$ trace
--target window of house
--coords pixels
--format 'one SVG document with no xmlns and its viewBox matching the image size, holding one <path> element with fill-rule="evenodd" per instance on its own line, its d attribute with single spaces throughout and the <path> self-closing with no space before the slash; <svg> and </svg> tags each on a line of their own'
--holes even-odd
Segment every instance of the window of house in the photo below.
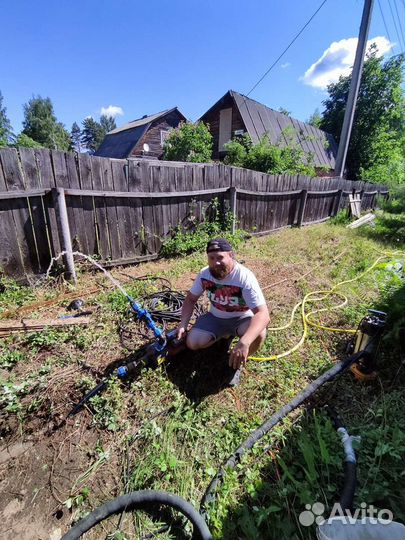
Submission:
<svg viewBox="0 0 405 540">
<path fill-rule="evenodd" d="M 232 108 L 225 109 L 221 110 L 220 109 L 219 130 L 219 134 L 218 151 L 224 151 L 224 145 L 231 140 L 232 136 L 231 127 L 232 129 Z"/>
<path fill-rule="evenodd" d="M 162 148 L 164 144 L 164 143 L 168 136 L 170 132 L 169 130 L 160 130 L 161 146 Z"/>
</svg>

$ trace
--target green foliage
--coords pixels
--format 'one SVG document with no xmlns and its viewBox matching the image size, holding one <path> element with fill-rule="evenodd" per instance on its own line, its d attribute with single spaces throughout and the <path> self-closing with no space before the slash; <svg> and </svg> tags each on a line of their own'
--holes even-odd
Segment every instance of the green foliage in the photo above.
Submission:
<svg viewBox="0 0 405 540">
<path fill-rule="evenodd" d="M 16 138 L 12 146 L 16 147 L 37 148 L 44 148 L 44 146 L 33 139 L 24 133 L 20 133 Z"/>
<path fill-rule="evenodd" d="M 101 394 L 97 395 L 90 400 L 90 405 L 94 412 L 93 421 L 99 428 L 114 432 L 120 429 L 122 423 L 121 412 L 122 414 L 124 404 L 122 391 L 120 382 L 114 377 L 108 381 L 107 389 Z"/>
<path fill-rule="evenodd" d="M 381 210 L 377 211 L 373 228 L 368 228 L 361 231 L 362 235 L 389 242 L 394 242 L 398 248 L 405 245 L 405 193 L 404 184 L 390 190 L 390 198 L 386 201 L 381 201 L 380 206 Z"/>
<path fill-rule="evenodd" d="M 13 278 L 3 277 L 0 280 L 0 303 L 0 313 L 7 310 L 11 310 L 21 306 L 34 298 L 33 290 L 29 287 L 19 285 Z"/>
<path fill-rule="evenodd" d="M 41 331 L 32 333 L 27 336 L 26 341 L 27 344 L 37 350 L 48 348 L 50 348 L 58 344 L 66 341 L 69 337 L 69 333 L 62 330 L 50 327 L 46 327 Z"/>
<path fill-rule="evenodd" d="M 316 108 L 313 114 L 311 114 L 309 118 L 306 121 L 306 123 L 313 126 L 317 128 L 320 128 L 321 126 L 322 118 L 318 108 Z"/>
<path fill-rule="evenodd" d="M 106 115 L 102 115 L 101 114 L 99 123 L 103 131 L 103 137 L 109 132 L 117 128 L 116 122 L 114 118 L 111 116 Z"/>
<path fill-rule="evenodd" d="M 3 107 L 3 96 L 0 90 L 0 147 L 7 146 L 12 143 L 13 135 L 11 123 L 7 115 L 7 111 L 6 107 Z"/>
<path fill-rule="evenodd" d="M 315 169 L 312 162 L 313 156 L 304 152 L 297 144 L 293 142 L 293 134 L 286 131 L 283 136 L 289 141 L 287 146 L 278 143 L 273 145 L 266 134 L 257 144 L 253 144 L 248 134 L 234 139 L 225 145 L 227 153 L 224 162 L 227 164 L 246 168 L 263 172 L 270 174 L 280 174 L 284 173 L 297 174 L 305 174 L 309 176 L 315 176 Z"/>
<path fill-rule="evenodd" d="M 194 124 L 187 122 L 180 124 L 177 128 L 170 131 L 168 136 L 164 143 L 164 155 L 163 159 L 171 161 L 196 162 L 201 162 L 205 163 L 211 161 L 213 140 L 212 136 L 209 130 L 209 126 L 201 122 Z"/>
<path fill-rule="evenodd" d="M 104 131 L 100 123 L 95 120 L 91 117 L 88 117 L 83 120 L 82 125 L 83 125 L 81 141 L 86 148 L 92 153 L 96 151 L 100 145 L 105 135 Z"/>
<path fill-rule="evenodd" d="M 333 217 L 329 220 L 329 224 L 334 225 L 345 225 L 351 222 L 351 219 L 349 213 L 346 209 L 342 209 Z"/>
<path fill-rule="evenodd" d="M 224 237 L 228 239 L 236 250 L 241 244 L 246 234 L 241 230 L 237 230 L 233 236 L 231 232 L 232 214 L 228 212 L 225 213 L 221 211 L 219 199 L 214 198 L 209 206 L 206 210 L 206 219 L 201 223 L 197 223 L 192 211 L 189 217 L 189 227 L 185 229 L 180 225 L 174 229 L 172 236 L 162 244 L 162 253 L 165 257 L 184 255 L 196 251 L 200 251 L 204 250 L 208 241 L 213 238 L 218 237 Z"/>
<path fill-rule="evenodd" d="M 368 57 L 364 65 L 347 159 L 348 177 L 354 179 L 362 179 L 391 185 L 404 182 L 403 150 L 405 139 L 405 120 L 404 93 L 402 88 L 404 59 L 403 54 L 392 57 L 384 62 L 383 57 L 377 58 L 374 46 L 368 51 Z M 351 75 L 345 77 L 340 77 L 339 81 L 328 86 L 329 98 L 323 102 L 325 109 L 322 115 L 321 129 L 330 133 L 339 141 L 351 79 Z"/>
<path fill-rule="evenodd" d="M 53 105 L 49 97 L 45 98 L 39 96 L 31 98 L 27 104 L 24 104 L 24 114 L 23 129 L 22 133 L 32 139 L 46 148 L 62 150 L 69 150 L 71 142 L 69 134 L 62 123 L 58 122 L 54 113 Z"/>
<path fill-rule="evenodd" d="M 0 351 L 0 368 L 12 368 L 14 365 L 23 360 L 25 354 L 21 351 L 15 350 L 6 349 L 8 350 Z"/>
</svg>

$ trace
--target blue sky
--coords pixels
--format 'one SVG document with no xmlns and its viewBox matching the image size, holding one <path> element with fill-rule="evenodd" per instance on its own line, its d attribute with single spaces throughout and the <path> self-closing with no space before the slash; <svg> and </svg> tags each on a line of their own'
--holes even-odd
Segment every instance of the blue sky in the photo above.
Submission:
<svg viewBox="0 0 405 540">
<path fill-rule="evenodd" d="M 7 112 L 15 132 L 20 131 L 23 118 L 23 105 L 34 95 L 51 98 L 57 118 L 69 129 L 74 121 L 80 123 L 87 115 L 98 119 L 102 108 L 114 112 L 118 126 L 139 117 L 176 106 L 191 120 L 196 120 L 229 89 L 246 94 L 264 73 L 319 6 L 322 0 L 203 0 L 179 0 L 148 2 L 137 0 L 34 0 L 0 1 L 2 24 L 0 86 Z M 323 88 L 328 80 L 351 68 L 358 33 L 363 6 L 361 0 L 328 0 L 307 28 L 276 66 L 250 96 L 274 109 L 282 107 L 290 111 L 295 118 L 305 121 L 317 107 L 322 111 L 322 101 L 327 95 Z M 376 0 L 369 38 L 380 37 L 381 50 L 388 56 L 399 53 L 403 48 L 394 25 L 394 17 L 400 34 L 405 20 L 405 0 Z M 383 12 L 389 36 L 382 20 L 379 3 Z M 395 17 L 398 10 L 401 22 Z"/>
</svg>

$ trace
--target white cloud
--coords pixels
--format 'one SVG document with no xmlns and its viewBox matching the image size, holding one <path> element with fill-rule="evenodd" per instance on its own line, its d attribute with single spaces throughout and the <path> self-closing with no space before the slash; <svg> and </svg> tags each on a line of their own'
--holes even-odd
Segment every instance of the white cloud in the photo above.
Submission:
<svg viewBox="0 0 405 540">
<path fill-rule="evenodd" d="M 358 38 L 343 39 L 338 42 L 333 42 L 324 52 L 320 58 L 313 64 L 310 67 L 300 79 L 306 84 L 316 88 L 325 89 L 328 84 L 337 82 L 340 76 L 346 76 L 350 74 L 354 62 Z M 367 51 L 372 43 L 377 44 L 377 55 L 382 56 L 392 48 L 394 44 L 386 38 L 381 35 L 367 41 Z"/>
<path fill-rule="evenodd" d="M 122 108 L 118 106 L 110 105 L 107 107 L 102 107 L 100 113 L 102 115 L 108 116 L 114 118 L 119 115 L 124 115 L 124 112 Z"/>
<path fill-rule="evenodd" d="M 283 69 L 284 69 L 290 66 L 292 64 L 289 62 L 287 62 L 283 64 L 282 63 L 280 67 Z"/>
</svg>

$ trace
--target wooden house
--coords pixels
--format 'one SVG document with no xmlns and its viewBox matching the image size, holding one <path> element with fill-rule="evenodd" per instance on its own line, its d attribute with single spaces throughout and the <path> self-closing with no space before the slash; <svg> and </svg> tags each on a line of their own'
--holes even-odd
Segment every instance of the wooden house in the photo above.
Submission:
<svg viewBox="0 0 405 540">
<path fill-rule="evenodd" d="M 298 144 L 306 154 L 310 154 L 313 158 L 313 163 L 319 175 L 327 175 L 334 170 L 337 145 L 333 136 L 313 126 L 276 111 L 233 90 L 230 90 L 221 98 L 206 112 L 201 116 L 200 121 L 208 123 L 214 140 L 213 153 L 213 159 L 223 159 L 226 154 L 224 146 L 227 142 L 236 137 L 247 133 L 256 144 L 263 136 L 267 134 L 271 143 L 285 145 L 291 142 Z"/>
<path fill-rule="evenodd" d="M 160 159 L 163 153 L 163 144 L 170 129 L 178 127 L 181 121 L 186 121 L 185 116 L 176 107 L 150 116 L 146 115 L 139 119 L 130 122 L 107 133 L 100 146 L 95 154 L 96 156 L 125 159 L 130 157 L 135 158 Z"/>
</svg>

